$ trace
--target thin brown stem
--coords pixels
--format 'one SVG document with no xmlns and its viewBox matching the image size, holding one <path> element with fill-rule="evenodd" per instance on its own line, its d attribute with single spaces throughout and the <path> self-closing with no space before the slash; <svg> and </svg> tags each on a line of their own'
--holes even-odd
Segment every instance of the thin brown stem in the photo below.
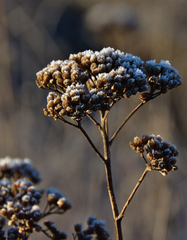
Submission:
<svg viewBox="0 0 187 240">
<path fill-rule="evenodd" d="M 109 110 L 107 110 L 106 112 L 105 110 L 104 117 L 103 116 L 104 120 L 108 121 L 107 120 L 108 114 L 109 114 Z"/>
<path fill-rule="evenodd" d="M 48 231 L 43 229 L 41 230 L 48 238 L 53 239 L 54 239 L 54 238 L 50 236 L 47 232 Z"/>
<path fill-rule="evenodd" d="M 108 134 L 107 117 L 108 113 L 106 113 L 100 112 L 101 118 L 101 125 L 102 129 L 101 134 L 103 139 L 103 143 L 105 163 L 105 170 L 106 174 L 107 186 L 109 197 L 111 205 L 113 216 L 115 227 L 117 240 L 121 240 L 123 239 L 122 234 L 121 225 L 121 221 L 118 221 L 117 219 L 117 215 L 118 217 L 119 213 L 118 209 L 115 195 L 114 190 L 113 184 L 111 167 L 110 152 L 110 147 L 108 138 Z"/>
<path fill-rule="evenodd" d="M 105 160 L 101 153 L 100 153 L 90 138 L 86 132 L 83 128 L 80 121 L 76 123 L 78 124 L 76 125 L 66 120 L 62 117 L 58 117 L 58 119 L 65 123 L 67 123 L 69 125 L 79 129 L 85 137 L 93 149 L 96 153 L 102 160 L 103 161 L 105 162 Z M 101 126 L 100 129 L 101 131 Z"/>
<path fill-rule="evenodd" d="M 105 159 L 96 147 L 86 132 L 81 125 L 79 121 L 78 126 L 76 126 L 82 133 L 85 137 L 93 149 L 96 153 L 101 159 L 105 164 Z"/>
<path fill-rule="evenodd" d="M 101 130 L 101 125 L 89 114 L 87 114 L 87 117 L 91 119 L 92 122 L 96 125 L 99 130 Z"/>
<path fill-rule="evenodd" d="M 44 209 L 43 214 L 45 214 L 47 210 L 47 209 L 49 206 L 49 204 L 47 203 Z"/>
<path fill-rule="evenodd" d="M 153 99 L 161 95 L 162 94 L 159 90 L 159 92 L 153 94 L 151 98 L 152 99 Z"/>
<path fill-rule="evenodd" d="M 117 220 L 120 220 L 120 222 L 125 215 L 125 212 L 131 201 L 133 197 L 140 185 L 144 179 L 148 171 L 150 171 L 148 166 L 147 166 L 144 171 L 142 175 L 138 181 L 132 192 L 126 202 L 121 212 L 117 218 Z"/>
<path fill-rule="evenodd" d="M 143 153 L 142 152 L 141 156 L 143 159 L 146 165 L 148 164 L 148 163 Z"/>
<path fill-rule="evenodd" d="M 78 128 L 78 126 L 77 125 L 70 122 L 66 120 L 62 117 L 58 115 L 58 112 L 57 114 L 57 118 L 63 122 L 71 126 Z"/>
<path fill-rule="evenodd" d="M 107 187 L 110 201 L 112 210 L 113 216 L 115 227 L 117 240 L 123 240 L 121 225 L 121 221 L 118 220 L 118 217 L 119 213 L 115 196 L 113 184 L 111 168 L 111 163 L 109 158 L 105 164 L 105 168 L 107 183 Z"/>
<path fill-rule="evenodd" d="M 129 114 L 119 127 L 116 131 L 111 138 L 110 143 L 111 146 L 115 138 L 120 131 L 127 122 L 139 108 L 143 106 L 145 103 L 142 102 Z"/>
</svg>

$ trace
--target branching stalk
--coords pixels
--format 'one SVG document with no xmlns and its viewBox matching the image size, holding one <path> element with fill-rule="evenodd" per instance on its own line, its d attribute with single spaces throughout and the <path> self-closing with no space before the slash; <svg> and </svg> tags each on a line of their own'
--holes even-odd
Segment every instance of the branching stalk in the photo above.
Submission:
<svg viewBox="0 0 187 240">
<path fill-rule="evenodd" d="M 115 138 L 120 131 L 127 122 L 139 108 L 140 108 L 146 103 L 141 102 L 127 117 L 122 123 L 116 131 L 111 138 L 110 143 L 111 146 Z"/>
<path fill-rule="evenodd" d="M 105 159 L 96 147 L 86 132 L 81 125 L 79 121 L 79 123 L 78 126 L 76 126 L 82 133 L 85 137 L 93 149 L 96 153 L 101 159 L 105 164 Z"/>
<path fill-rule="evenodd" d="M 91 119 L 91 120 L 96 126 L 100 131 L 101 129 L 101 125 L 89 114 L 87 114 L 87 117 Z"/>
<path fill-rule="evenodd" d="M 142 175 L 138 181 L 132 192 L 126 202 L 122 210 L 117 219 L 121 221 L 121 219 L 125 216 L 125 212 L 131 201 L 133 197 L 140 185 L 144 179 L 148 171 L 150 171 L 149 168 L 149 166 L 147 166 L 144 171 Z"/>
<path fill-rule="evenodd" d="M 75 124 L 68 121 L 62 117 L 60 116 L 56 117 L 64 123 L 68 124 L 69 125 L 77 128 L 77 124 L 76 126 Z M 58 116 L 58 113 L 57 114 Z"/>
</svg>

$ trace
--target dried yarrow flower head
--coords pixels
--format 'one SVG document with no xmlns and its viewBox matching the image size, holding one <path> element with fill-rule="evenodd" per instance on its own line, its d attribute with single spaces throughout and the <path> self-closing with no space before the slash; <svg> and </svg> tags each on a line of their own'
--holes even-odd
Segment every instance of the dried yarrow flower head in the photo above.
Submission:
<svg viewBox="0 0 187 240">
<path fill-rule="evenodd" d="M 176 170 L 179 168 L 176 166 L 177 160 L 177 156 L 179 155 L 179 151 L 177 150 L 176 146 L 166 141 L 163 141 L 162 137 L 159 135 L 155 136 L 153 134 L 149 136 L 145 134 L 141 136 L 143 137 L 135 137 L 133 142 L 130 142 L 130 144 L 131 148 L 141 154 L 141 156 L 145 161 L 145 162 L 151 166 L 150 170 L 155 171 L 159 171 L 162 175 L 166 176 L 165 175 L 172 170 Z"/>
<path fill-rule="evenodd" d="M 39 88 L 47 89 L 53 91 L 48 95 L 47 102 L 47 108 L 43 110 L 46 115 L 61 119 L 65 115 L 70 116 L 73 120 L 80 121 L 85 115 L 91 111 L 104 110 L 108 110 L 112 105 L 123 97 L 128 98 L 132 95 L 134 95 L 138 92 L 146 91 L 148 89 L 146 76 L 144 66 L 144 62 L 138 57 L 116 50 L 116 51 L 112 48 L 103 48 L 100 52 L 86 51 L 75 54 L 71 54 L 68 60 L 62 61 L 53 61 L 46 67 L 37 73 L 37 78 L 36 82 Z"/>
<path fill-rule="evenodd" d="M 53 91 L 48 95 L 47 102 L 47 108 L 44 109 L 44 113 L 57 119 L 61 119 L 66 115 L 72 118 L 72 120 L 79 121 L 88 113 L 91 111 L 104 110 L 109 110 L 114 104 L 122 98 L 130 98 L 131 95 L 135 95 L 139 92 L 144 92 L 146 93 L 140 94 L 140 100 L 145 102 L 163 93 L 166 93 L 168 89 L 176 87 L 182 83 L 182 78 L 178 74 L 177 70 L 172 67 L 168 61 L 161 61 L 159 65 L 154 61 L 148 61 L 145 63 L 138 57 L 131 54 L 122 52 L 109 47 L 107 48 L 103 48 L 100 52 L 88 50 L 77 54 L 71 54 L 68 60 L 62 61 L 61 60 L 53 61 L 46 67 L 37 73 L 37 78 L 36 82 L 39 88 L 47 89 Z M 150 85 L 150 92 L 146 92 L 148 88 Z M 155 94 L 156 90 L 160 91 Z"/>
<path fill-rule="evenodd" d="M 41 181 L 40 175 L 39 173 L 36 169 L 32 168 L 32 164 L 30 160 L 28 159 L 19 159 L 17 158 L 13 159 L 9 157 L 5 157 L 5 158 L 0 159 L 0 179 L 5 178 L 5 177 L 9 179 L 12 178 L 15 180 L 22 178 L 28 179 L 29 180 L 35 183 L 37 183 Z"/>
</svg>

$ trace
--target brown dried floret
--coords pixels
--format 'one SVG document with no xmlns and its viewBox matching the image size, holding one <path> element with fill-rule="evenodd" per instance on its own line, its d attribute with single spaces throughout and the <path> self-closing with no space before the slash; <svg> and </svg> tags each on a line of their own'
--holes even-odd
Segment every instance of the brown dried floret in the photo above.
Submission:
<svg viewBox="0 0 187 240">
<path fill-rule="evenodd" d="M 37 78 L 36 82 L 38 86 L 38 87 L 55 91 L 55 92 L 59 92 L 64 93 L 66 88 L 72 84 L 73 83 L 78 83 L 76 82 L 85 83 L 89 78 L 89 74 L 86 72 L 81 68 L 80 67 L 78 63 L 72 60 L 67 60 L 63 61 L 59 60 L 57 61 L 53 61 L 45 68 L 37 73 Z"/>
</svg>

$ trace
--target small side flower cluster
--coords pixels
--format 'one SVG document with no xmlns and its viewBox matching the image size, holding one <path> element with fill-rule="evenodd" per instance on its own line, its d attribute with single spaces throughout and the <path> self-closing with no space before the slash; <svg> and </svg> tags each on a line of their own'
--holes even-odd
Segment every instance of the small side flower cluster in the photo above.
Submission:
<svg viewBox="0 0 187 240">
<path fill-rule="evenodd" d="M 177 161 L 177 156 L 179 155 L 179 151 L 177 150 L 176 146 L 166 141 L 163 141 L 162 137 L 159 135 L 155 136 L 153 134 L 149 136 L 145 134 L 141 136 L 143 137 L 135 137 L 133 142 L 130 142 L 130 144 L 131 148 L 141 154 L 142 158 L 146 161 L 147 165 L 149 161 L 149 163 L 152 171 L 159 171 L 162 175 L 166 176 L 169 171 L 174 170 L 172 171 L 179 169 L 176 165 Z M 144 154 L 145 152 L 146 156 L 145 158 Z"/>
<path fill-rule="evenodd" d="M 109 239 L 110 236 L 108 232 L 105 228 L 105 221 L 102 220 L 98 221 L 95 216 L 90 216 L 87 221 L 88 227 L 86 230 L 82 230 L 82 224 L 80 223 L 75 225 L 74 228 L 76 233 L 74 235 L 74 239 L 81 240 L 89 240 L 94 239 L 101 240 L 105 240 Z"/>
<path fill-rule="evenodd" d="M 40 181 L 39 172 L 35 169 L 31 168 L 31 161 L 26 159 L 23 160 L 19 159 L 13 159 L 6 157 L 5 159 L 1 159 L 0 162 L 1 177 L 0 184 L 0 215 L 4 218 L 0 220 L 0 239 L 5 239 L 5 231 L 3 231 L 4 224 L 6 219 L 8 220 L 8 224 L 10 227 L 7 232 L 8 239 L 19 239 L 26 240 L 31 233 L 35 232 L 42 232 L 50 238 L 54 235 L 54 239 L 58 240 L 66 238 L 66 234 L 57 230 L 55 226 L 48 227 L 48 230 L 44 230 L 38 223 L 42 218 L 48 215 L 57 213 L 61 214 L 71 208 L 71 204 L 69 200 L 61 193 L 56 189 L 50 188 L 46 191 L 47 195 L 47 205 L 44 212 L 42 212 L 39 205 L 42 195 L 43 197 L 44 190 L 42 189 L 37 190 L 34 185 L 36 183 Z M 47 231 L 51 232 L 50 236 Z M 50 205 L 49 209 L 46 208 Z"/>
</svg>

